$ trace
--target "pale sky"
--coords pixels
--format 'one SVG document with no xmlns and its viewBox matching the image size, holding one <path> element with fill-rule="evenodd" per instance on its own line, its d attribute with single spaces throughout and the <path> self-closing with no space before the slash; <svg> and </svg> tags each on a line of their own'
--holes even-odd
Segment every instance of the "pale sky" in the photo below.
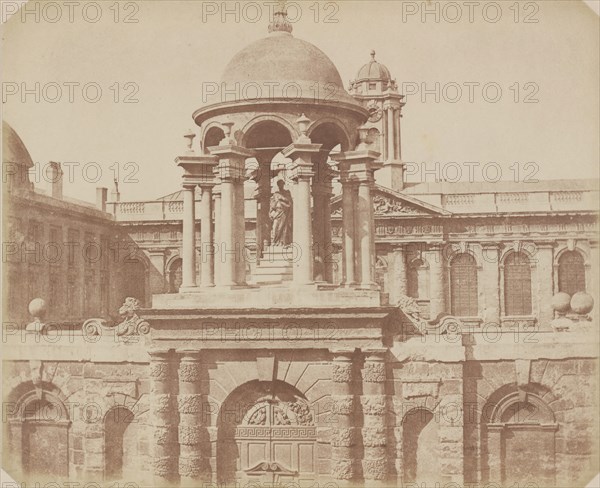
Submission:
<svg viewBox="0 0 600 488">
<path fill-rule="evenodd" d="M 422 20 L 419 9 L 423 2 L 371 1 L 298 2 L 303 17 L 294 24 L 294 35 L 315 44 L 331 58 L 347 85 L 375 48 L 378 60 L 387 66 L 401 87 L 439 89 L 441 99 L 437 104 L 433 93 L 423 101 L 420 94 L 408 96 L 402 121 L 403 160 L 433 167 L 435 163 L 496 162 L 504 169 L 503 179 L 514 179 L 514 163 L 535 162 L 539 168 L 535 176 L 540 179 L 573 178 L 598 178 L 600 118 L 599 89 L 599 17 L 580 0 L 525 2 L 499 1 L 501 18 L 493 24 L 497 12 L 490 6 L 483 16 L 482 8 L 494 2 L 481 1 L 469 22 L 469 7 L 459 0 L 463 18 L 453 23 L 457 12 L 440 3 L 440 22 L 436 23 L 433 13 Z M 269 7 L 260 0 L 261 12 L 238 3 L 241 16 L 207 15 L 222 2 L 154 1 L 122 2 L 117 23 L 113 1 L 100 2 L 102 17 L 95 23 L 85 21 L 81 7 L 75 7 L 71 24 L 68 7 L 61 1 L 61 18 L 53 24 L 58 11 L 40 6 L 40 17 L 14 15 L 3 27 L 3 118 L 20 134 L 35 162 L 80 162 L 73 182 L 66 182 L 65 194 L 73 197 L 93 201 L 96 186 L 110 187 L 118 166 L 122 200 L 152 199 L 179 189 L 181 173 L 173 159 L 184 150 L 183 134 L 194 125 L 190 115 L 201 106 L 202 82 L 218 82 L 229 59 L 247 44 L 267 34 Z M 97 104 L 85 101 L 80 87 L 95 82 L 103 91 Z M 87 163 L 98 163 L 102 171 L 98 181 L 86 182 L 80 168 Z M 503 90 L 497 103 L 486 102 L 481 88 L 491 82 Z M 41 100 L 30 94 L 22 100 L 22 87 L 35 91 L 35 83 L 40 83 Z M 133 167 L 128 162 L 138 165 L 137 182 L 124 182 Z M 80 83 L 70 104 L 68 83 Z M 448 100 L 457 96 L 456 84 L 463 87 L 462 97 L 454 104 Z M 62 94 L 54 104 L 49 99 L 58 96 L 52 84 L 62 85 Z M 96 166 L 88 166 L 87 179 L 96 180 Z M 474 86 L 474 101 L 470 104 L 467 84 Z M 93 7 L 87 9 L 88 20 L 98 15 Z M 129 93 L 137 103 L 122 103 Z M 128 14 L 138 23 L 122 22 Z M 538 103 L 523 103 L 527 95 Z M 481 180 L 481 172 L 475 170 L 475 179 Z M 486 95 L 496 96 L 492 86 Z M 86 95 L 94 98 L 93 86 Z M 120 97 L 115 104 L 116 86 Z M 235 12 L 235 1 L 228 5 Z"/>
</svg>

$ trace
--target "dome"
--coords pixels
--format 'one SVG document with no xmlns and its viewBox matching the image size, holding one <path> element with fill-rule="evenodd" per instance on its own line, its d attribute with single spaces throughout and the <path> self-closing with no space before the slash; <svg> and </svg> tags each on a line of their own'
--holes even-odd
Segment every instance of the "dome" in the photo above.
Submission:
<svg viewBox="0 0 600 488">
<path fill-rule="evenodd" d="M 345 102 L 356 106 L 357 103 L 346 91 L 339 73 L 332 61 L 322 51 L 312 44 L 297 38 L 287 32 L 275 31 L 265 38 L 255 41 L 236 54 L 227 65 L 222 77 L 222 99 L 208 101 L 212 103 L 226 101 L 269 99 L 307 100 L 329 102 Z"/>
<path fill-rule="evenodd" d="M 30 168 L 34 166 L 32 159 L 26 147 L 19 136 L 9 124 L 3 121 L 2 126 L 3 161 L 7 162 L 20 164 Z"/>
<path fill-rule="evenodd" d="M 375 60 L 375 51 L 371 51 L 371 61 L 361 67 L 357 74 L 355 82 L 358 82 L 366 80 L 391 81 L 391 76 L 390 72 L 386 66 L 380 63 Z"/>
</svg>

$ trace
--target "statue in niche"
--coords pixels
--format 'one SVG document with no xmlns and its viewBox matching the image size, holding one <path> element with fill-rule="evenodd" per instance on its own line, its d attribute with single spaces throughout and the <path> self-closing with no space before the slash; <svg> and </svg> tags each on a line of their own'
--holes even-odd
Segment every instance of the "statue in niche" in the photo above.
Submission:
<svg viewBox="0 0 600 488">
<path fill-rule="evenodd" d="M 292 240 L 292 207 L 293 203 L 290 191 L 285 189 L 283 180 L 278 180 L 277 183 L 278 190 L 273 193 L 271 197 L 269 215 L 272 223 L 271 236 L 271 244 L 275 246 L 287 246 L 291 244 Z"/>
</svg>

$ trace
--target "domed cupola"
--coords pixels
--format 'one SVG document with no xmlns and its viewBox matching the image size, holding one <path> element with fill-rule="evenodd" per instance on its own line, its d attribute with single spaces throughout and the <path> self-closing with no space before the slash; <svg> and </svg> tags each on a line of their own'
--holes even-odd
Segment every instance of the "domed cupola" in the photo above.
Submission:
<svg viewBox="0 0 600 488">
<path fill-rule="evenodd" d="M 374 59 L 376 54 L 373 49 L 371 52 L 371 60 L 360 68 L 357 74 L 356 79 L 351 82 L 350 87 L 351 94 L 356 95 L 361 95 L 380 94 L 388 90 L 397 91 L 397 86 L 396 81 L 392 79 L 389 69 L 383 64 Z"/>
<path fill-rule="evenodd" d="M 269 35 L 253 42 L 234 55 L 226 66 L 218 86 L 211 85 L 203 94 L 204 104 L 193 116 L 199 126 L 214 115 L 215 109 L 221 113 L 238 111 L 243 107 L 253 106 L 252 110 L 256 110 L 258 105 L 267 103 L 270 108 L 294 105 L 310 104 L 314 106 L 335 108 L 353 113 L 356 118 L 366 117 L 363 109 L 346 90 L 341 77 L 335 65 L 324 52 L 311 43 L 293 36 L 292 26 L 288 20 L 284 2 L 273 18 L 268 29 Z M 294 109 L 299 113 L 306 112 L 306 108 Z"/>
</svg>

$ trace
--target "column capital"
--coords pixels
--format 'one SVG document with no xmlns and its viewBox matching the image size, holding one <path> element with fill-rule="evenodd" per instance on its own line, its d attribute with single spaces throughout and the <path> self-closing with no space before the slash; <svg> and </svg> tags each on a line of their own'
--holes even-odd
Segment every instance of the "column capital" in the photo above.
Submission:
<svg viewBox="0 0 600 488">
<path fill-rule="evenodd" d="M 332 156 L 332 158 L 338 162 L 340 166 L 340 177 L 342 182 L 352 180 L 359 182 L 374 182 L 374 172 L 383 167 L 383 163 L 379 161 L 380 153 L 367 149 L 351 151 Z"/>
<path fill-rule="evenodd" d="M 184 170 L 183 180 L 196 181 L 199 183 L 207 182 L 209 183 L 214 181 L 215 177 L 215 169 L 218 164 L 218 159 L 213 156 L 180 156 L 175 159 L 176 164 Z"/>
<path fill-rule="evenodd" d="M 322 144 L 305 143 L 296 142 L 291 144 L 285 148 L 281 151 L 284 156 L 293 160 L 300 159 L 304 159 L 308 156 L 308 160 L 312 165 L 312 154 L 320 152 Z"/>
</svg>

